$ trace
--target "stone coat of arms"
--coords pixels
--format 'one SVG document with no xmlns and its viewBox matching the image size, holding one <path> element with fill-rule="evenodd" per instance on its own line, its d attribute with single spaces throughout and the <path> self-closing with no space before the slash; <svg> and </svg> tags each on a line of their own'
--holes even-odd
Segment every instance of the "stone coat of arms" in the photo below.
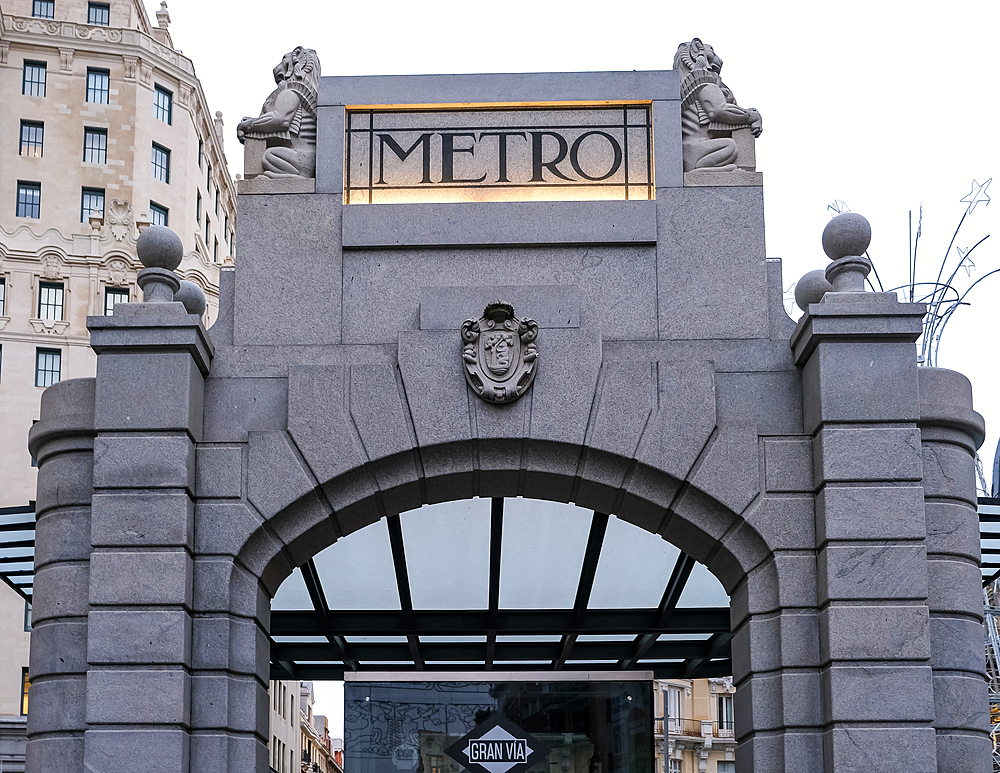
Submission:
<svg viewBox="0 0 1000 773">
<path fill-rule="evenodd" d="M 465 377 L 478 396 L 487 402 L 502 403 L 514 401 L 526 392 L 534 379 L 537 367 L 536 341 L 538 333 L 538 325 L 534 320 L 517 318 L 511 305 L 498 301 L 487 306 L 481 318 L 466 320 L 461 327 L 462 353 Z"/>
</svg>

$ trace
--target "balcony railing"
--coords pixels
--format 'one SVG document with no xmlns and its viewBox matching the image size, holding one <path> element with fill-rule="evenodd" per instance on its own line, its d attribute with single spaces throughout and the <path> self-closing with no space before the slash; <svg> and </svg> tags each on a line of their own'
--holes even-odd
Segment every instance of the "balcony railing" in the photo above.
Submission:
<svg viewBox="0 0 1000 773">
<path fill-rule="evenodd" d="M 667 718 L 666 723 L 668 732 L 672 736 L 704 737 L 710 734 L 717 738 L 734 738 L 734 729 L 732 721 L 715 721 L 680 718 Z M 655 718 L 654 723 L 654 735 L 663 736 L 664 722 L 663 718 Z"/>
</svg>

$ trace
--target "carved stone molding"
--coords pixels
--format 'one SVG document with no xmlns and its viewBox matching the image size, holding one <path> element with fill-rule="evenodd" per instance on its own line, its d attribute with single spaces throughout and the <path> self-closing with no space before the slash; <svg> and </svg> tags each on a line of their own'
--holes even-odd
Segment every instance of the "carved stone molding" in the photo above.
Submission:
<svg viewBox="0 0 1000 773">
<path fill-rule="evenodd" d="M 124 80 L 133 81 L 137 80 L 139 62 L 139 58 L 127 56 L 123 57 L 124 69 Z"/>
<path fill-rule="evenodd" d="M 153 77 L 153 67 L 140 60 L 140 80 L 144 85 L 151 86 Z"/>
<path fill-rule="evenodd" d="M 5 64 L 8 62 L 9 54 L 9 43 L 0 43 L 0 64 Z"/>
<path fill-rule="evenodd" d="M 497 301 L 487 306 L 481 318 L 465 320 L 461 328 L 462 356 L 466 380 L 480 398 L 488 402 L 499 403 L 512 402 L 524 394 L 533 381 L 537 368 L 537 352 L 535 342 L 538 335 L 538 324 L 533 320 L 515 318 L 513 306 Z"/>
<path fill-rule="evenodd" d="M 35 319 L 28 320 L 36 333 L 52 335 L 64 335 L 70 324 L 68 321 L 45 319 L 47 320 Z"/>
<path fill-rule="evenodd" d="M 113 286 L 127 286 L 126 276 L 128 269 L 128 265 L 124 259 L 118 258 L 114 258 L 108 262 L 108 269 L 110 276 L 110 280 L 109 284 Z"/>
<path fill-rule="evenodd" d="M 10 320 L 10 317 L 6 316 L 0 318 L 0 331 L 4 330 Z"/>
<path fill-rule="evenodd" d="M 119 242 L 127 240 L 131 242 L 133 235 L 133 228 L 135 221 L 130 201 L 113 199 L 107 205 L 105 216 L 106 236 L 110 235 L 114 240 Z"/>
<path fill-rule="evenodd" d="M 74 56 L 74 50 L 70 48 L 63 48 L 59 48 L 61 72 L 72 72 L 72 68 Z"/>
<path fill-rule="evenodd" d="M 42 275 L 44 279 L 57 280 L 62 277 L 62 260 L 57 254 L 49 253 L 43 257 L 41 262 L 42 266 Z"/>
</svg>

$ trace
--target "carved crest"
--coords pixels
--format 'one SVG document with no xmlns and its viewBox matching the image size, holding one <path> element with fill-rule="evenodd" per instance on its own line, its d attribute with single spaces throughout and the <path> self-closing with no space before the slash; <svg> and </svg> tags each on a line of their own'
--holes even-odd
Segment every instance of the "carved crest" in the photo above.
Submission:
<svg viewBox="0 0 1000 773">
<path fill-rule="evenodd" d="M 120 258 L 115 258 L 108 262 L 108 268 L 111 280 L 110 284 L 113 286 L 127 286 L 126 275 L 128 267 L 125 261 Z"/>
<path fill-rule="evenodd" d="M 43 278 L 53 280 L 61 278 L 61 269 L 62 261 L 58 255 L 51 253 L 46 255 L 42 259 L 42 274 Z"/>
<path fill-rule="evenodd" d="M 498 301 L 487 306 L 481 318 L 465 320 L 461 328 L 463 366 L 466 379 L 477 395 L 487 402 L 500 403 L 511 402 L 523 395 L 534 379 L 537 367 L 536 341 L 538 333 L 538 325 L 534 320 L 517 318 L 511 305 Z"/>
<path fill-rule="evenodd" d="M 113 237 L 117 241 L 122 241 L 127 236 L 131 234 L 131 228 L 133 224 L 132 208 L 130 202 L 115 199 L 111 201 L 106 213 L 106 222 Z"/>
</svg>

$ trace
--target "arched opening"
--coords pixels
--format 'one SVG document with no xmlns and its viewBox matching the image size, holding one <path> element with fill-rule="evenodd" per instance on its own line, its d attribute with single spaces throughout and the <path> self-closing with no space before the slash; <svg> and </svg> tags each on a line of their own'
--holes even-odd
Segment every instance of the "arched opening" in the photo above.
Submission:
<svg viewBox="0 0 1000 773">
<path fill-rule="evenodd" d="M 444 502 L 382 518 L 336 541 L 294 569 L 273 595 L 270 620 L 270 679 L 275 680 L 381 679 L 402 673 L 415 680 L 468 679 L 468 672 L 524 672 L 527 680 L 556 679 L 573 672 L 608 672 L 635 680 L 638 671 L 655 679 L 656 747 L 665 749 L 665 735 L 703 737 L 702 725 L 680 706 L 691 707 L 691 690 L 678 694 L 679 680 L 732 676 L 729 594 L 706 567 L 666 539 L 617 516 L 569 504 L 535 499 L 494 497 Z M 732 759 L 735 746 L 731 698 L 710 714 L 715 734 L 730 743 L 717 745 L 719 760 Z"/>
</svg>

